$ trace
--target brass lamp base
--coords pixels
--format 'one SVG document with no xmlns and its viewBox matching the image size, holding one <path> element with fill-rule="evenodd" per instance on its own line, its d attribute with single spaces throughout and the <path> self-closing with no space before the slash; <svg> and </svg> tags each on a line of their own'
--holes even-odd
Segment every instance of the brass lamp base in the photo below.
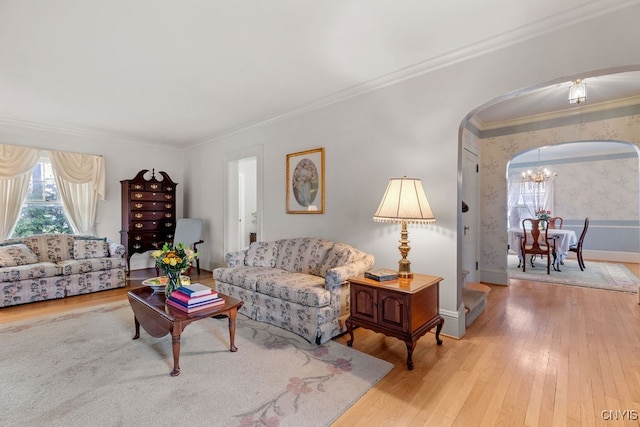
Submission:
<svg viewBox="0 0 640 427">
<path fill-rule="evenodd" d="M 412 278 L 413 274 L 410 269 L 411 262 L 406 258 L 410 250 L 407 227 L 407 222 L 402 220 L 401 240 L 399 241 L 401 244 L 398 248 L 403 258 L 399 261 L 398 270 L 398 277 L 405 279 Z"/>
</svg>

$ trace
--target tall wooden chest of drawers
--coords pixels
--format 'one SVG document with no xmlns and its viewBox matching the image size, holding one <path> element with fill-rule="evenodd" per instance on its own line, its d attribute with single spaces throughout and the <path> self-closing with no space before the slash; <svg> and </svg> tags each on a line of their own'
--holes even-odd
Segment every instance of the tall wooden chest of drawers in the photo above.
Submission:
<svg viewBox="0 0 640 427">
<path fill-rule="evenodd" d="M 176 224 L 176 208 L 175 201 L 177 184 L 173 182 L 166 172 L 160 171 L 163 180 L 156 179 L 154 169 L 149 180 L 144 177 L 148 170 L 141 170 L 132 180 L 121 180 L 122 212 L 121 244 L 126 248 L 127 272 L 130 272 L 130 260 L 133 254 L 161 248 L 165 242 L 172 242 Z"/>
</svg>

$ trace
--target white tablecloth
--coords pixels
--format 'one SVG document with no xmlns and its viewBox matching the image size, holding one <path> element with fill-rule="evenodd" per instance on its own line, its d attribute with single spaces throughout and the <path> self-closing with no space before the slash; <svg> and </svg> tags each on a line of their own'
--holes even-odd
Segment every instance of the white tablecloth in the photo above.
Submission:
<svg viewBox="0 0 640 427">
<path fill-rule="evenodd" d="M 577 244 L 577 237 L 575 231 L 564 229 L 548 229 L 548 237 L 555 239 L 555 244 L 556 248 L 555 253 L 555 264 L 563 263 L 568 253 L 569 246 L 570 247 Z M 522 228 L 516 228 L 508 230 L 508 240 L 510 249 L 517 253 L 519 258 L 522 260 L 521 247 L 521 241 L 524 237 Z M 540 235 L 540 239 L 544 239 L 544 231 L 541 231 Z M 527 239 L 531 240 L 531 235 L 528 233 Z"/>
</svg>

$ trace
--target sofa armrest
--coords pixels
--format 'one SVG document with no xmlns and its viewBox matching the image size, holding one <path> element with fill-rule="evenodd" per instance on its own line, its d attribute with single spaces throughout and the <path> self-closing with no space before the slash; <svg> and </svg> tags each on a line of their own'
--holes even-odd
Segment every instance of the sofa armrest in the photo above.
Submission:
<svg viewBox="0 0 640 427">
<path fill-rule="evenodd" d="M 327 273 L 325 279 L 325 288 L 330 291 L 332 288 L 337 287 L 349 279 L 357 276 L 372 268 L 375 260 L 373 255 L 367 254 L 366 256 L 354 262 L 330 269 Z"/>
<path fill-rule="evenodd" d="M 125 253 L 125 247 L 121 244 L 117 242 L 109 240 L 107 240 L 108 248 L 110 257 L 115 258 L 120 258 L 124 257 Z"/>
<path fill-rule="evenodd" d="M 230 252 L 225 255 L 225 262 L 229 268 L 240 266 L 244 266 L 247 254 L 247 250 L 241 250 L 243 251 Z"/>
</svg>

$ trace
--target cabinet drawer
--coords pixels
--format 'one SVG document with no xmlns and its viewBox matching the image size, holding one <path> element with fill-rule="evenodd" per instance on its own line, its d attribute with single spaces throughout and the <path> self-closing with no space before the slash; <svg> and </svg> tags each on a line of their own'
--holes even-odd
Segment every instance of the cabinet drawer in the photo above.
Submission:
<svg viewBox="0 0 640 427">
<path fill-rule="evenodd" d="M 164 220 L 156 221 L 134 221 L 131 223 L 130 230 L 135 231 L 156 231 L 169 230 L 174 227 L 174 222 L 169 220 L 163 221 Z"/>
<path fill-rule="evenodd" d="M 144 250 L 153 250 L 161 248 L 165 242 L 170 242 L 174 239 L 172 233 L 142 233 L 138 234 L 130 234 L 129 245 L 130 250 L 135 250 L 139 251 Z"/>
<path fill-rule="evenodd" d="M 154 201 L 133 201 L 131 204 L 131 211 L 150 210 L 169 210 L 173 211 L 174 205 L 173 201 L 158 202 Z"/>
<path fill-rule="evenodd" d="M 174 194 L 172 193 L 157 192 L 139 191 L 135 191 L 131 193 L 131 199 L 134 205 L 136 201 L 174 201 Z"/>
<path fill-rule="evenodd" d="M 133 221 L 139 221 L 162 220 L 173 219 L 174 215 L 173 212 L 159 211 L 134 211 L 131 215 Z"/>
</svg>

